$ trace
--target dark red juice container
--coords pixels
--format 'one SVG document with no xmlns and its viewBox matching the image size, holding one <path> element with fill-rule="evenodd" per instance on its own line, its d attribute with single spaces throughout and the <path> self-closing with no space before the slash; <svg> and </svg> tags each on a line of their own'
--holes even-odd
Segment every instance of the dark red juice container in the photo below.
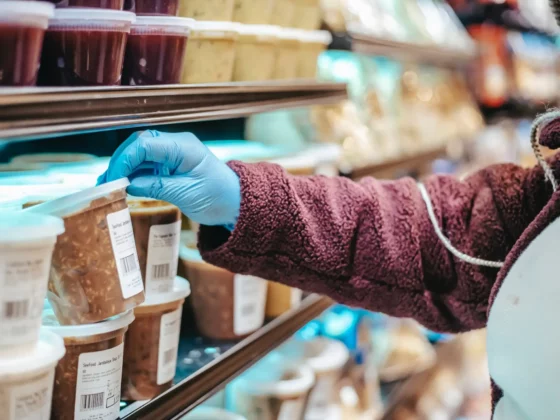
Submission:
<svg viewBox="0 0 560 420">
<path fill-rule="evenodd" d="M 66 0 L 69 7 L 78 7 L 95 8 L 99 8 L 117 10 L 123 10 L 124 6 L 124 0 Z"/>
<path fill-rule="evenodd" d="M 33 86 L 36 82 L 44 34 L 50 18 L 53 14 L 54 8 L 53 4 L 31 1 L 6 1 L 0 1 L 0 86 Z"/>
<path fill-rule="evenodd" d="M 125 48 L 131 25 L 135 18 L 134 14 L 127 12 L 94 8 L 65 8 L 56 10 L 45 36 L 38 82 L 42 86 L 99 86 L 120 85 Z"/>
<path fill-rule="evenodd" d="M 176 84 L 180 83 L 185 53 L 190 30 L 194 22 L 193 19 L 165 16 L 138 16 L 131 28 L 131 32 L 128 40 L 123 71 L 123 85 L 147 85 Z"/>
<path fill-rule="evenodd" d="M 138 15 L 163 15 L 176 16 L 178 12 L 179 6 L 179 0 L 128 0 L 127 3 L 130 10 L 134 12 Z"/>
</svg>

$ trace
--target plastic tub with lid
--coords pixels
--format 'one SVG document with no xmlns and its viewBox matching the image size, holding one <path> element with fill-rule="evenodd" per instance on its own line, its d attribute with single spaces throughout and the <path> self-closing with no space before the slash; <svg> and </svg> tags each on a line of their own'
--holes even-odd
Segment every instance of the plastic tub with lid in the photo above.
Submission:
<svg viewBox="0 0 560 420">
<path fill-rule="evenodd" d="M 267 282 L 257 277 L 237 274 L 228 271 L 211 265 L 203 261 L 198 250 L 189 248 L 183 245 L 180 252 L 180 259 L 191 286 L 192 296 L 192 303 L 197 326 L 202 335 L 206 337 L 221 340 L 231 340 L 245 337 L 257 330 L 263 325 L 264 321 L 267 287 Z"/>
<path fill-rule="evenodd" d="M 238 25 L 230 22 L 208 21 L 197 21 L 193 26 L 187 47 L 187 52 L 185 56 L 181 82 L 186 84 L 203 83 L 219 83 L 232 81 L 235 58 L 235 44 L 238 34 Z"/>
<path fill-rule="evenodd" d="M 219 408 L 205 407 L 198 407 L 190 413 L 181 418 L 181 420 L 248 420 L 242 416 Z"/>
<path fill-rule="evenodd" d="M 264 81 L 272 79 L 274 71 L 276 48 L 280 31 L 279 27 L 271 25 L 238 25 L 239 36 L 236 45 L 236 52 L 233 76 L 233 81 Z"/>
<path fill-rule="evenodd" d="M 279 31 L 276 49 L 275 62 L 273 74 L 273 79 L 296 79 L 298 71 L 298 64 L 300 44 L 300 31 L 292 29 L 283 29 Z"/>
<path fill-rule="evenodd" d="M 88 419 L 83 414 L 88 412 L 89 418 L 108 419 L 115 419 L 119 418 L 121 381 L 122 375 L 124 344 L 124 338 L 128 327 L 135 318 L 131 310 L 101 322 L 76 326 L 61 326 L 57 320 L 53 311 L 49 304 L 45 303 L 43 311 L 43 327 L 63 338 L 66 349 L 66 354 L 58 364 L 56 368 L 55 383 L 53 397 L 52 418 L 59 420 Z"/>
<path fill-rule="evenodd" d="M 195 19 L 198 21 L 232 21 L 234 6 L 234 0 L 181 0 L 179 7 L 179 16 L 182 16 Z"/>
<path fill-rule="evenodd" d="M 44 34 L 48 26 L 49 18 L 54 14 L 54 6 L 50 3 L 23 1 L 6 1 L 0 1 L 0 46 L 0 86 L 32 86 L 36 84 L 38 70 Z"/>
<path fill-rule="evenodd" d="M 141 85 L 178 84 L 180 82 L 187 45 L 191 28 L 194 23 L 193 19 L 170 16 L 138 16 L 132 25 L 127 44 L 123 72 L 123 85 Z"/>
<path fill-rule="evenodd" d="M 295 28 L 310 30 L 316 30 L 321 27 L 322 17 L 321 0 L 297 0 L 292 22 L 291 26 Z"/>
<path fill-rule="evenodd" d="M 135 320 L 130 326 L 127 332 L 125 342 L 123 379 L 122 384 L 122 399 L 127 400 L 145 400 L 153 398 L 171 388 L 176 370 L 182 311 L 184 300 L 190 293 L 190 287 L 187 280 L 177 277 L 172 290 L 164 294 L 148 296 L 145 302 L 134 310 Z"/>
<path fill-rule="evenodd" d="M 301 31 L 300 36 L 301 46 L 299 52 L 298 77 L 306 79 L 317 78 L 317 64 L 319 57 L 327 48 L 332 41 L 332 35 L 327 31 Z"/>
<path fill-rule="evenodd" d="M 0 322 L 0 357 L 5 352 L 19 352 L 29 350 L 33 348 L 38 338 L 41 321 L 40 313 L 46 293 L 53 250 L 58 236 L 64 232 L 64 223 L 60 218 L 46 215 L 36 215 L 32 217 L 20 211 L 15 212 L 1 211 L 0 216 L 0 267 L 0 305 L 1 309 Z"/>
<path fill-rule="evenodd" d="M 176 16 L 178 11 L 179 3 L 186 0 L 131 0 L 132 8 L 131 10 L 138 15 L 159 15 Z"/>
<path fill-rule="evenodd" d="M 85 153 L 38 153 L 34 154 L 27 154 L 15 156 L 11 160 L 12 163 L 31 163 L 46 164 L 49 166 L 53 166 L 57 164 L 67 164 L 71 163 L 92 161 L 98 158 L 94 155 Z"/>
<path fill-rule="evenodd" d="M 302 291 L 299 289 L 291 287 L 275 282 L 268 282 L 267 295 L 267 300 L 265 312 L 267 318 L 273 318 L 281 315 L 286 312 L 299 306 L 302 299 Z"/>
<path fill-rule="evenodd" d="M 281 356 L 277 353 L 273 353 L 265 358 L 235 380 L 226 388 L 227 402 L 227 409 L 251 419 L 270 420 L 302 419 L 304 414 L 308 396 L 315 382 L 315 377 L 312 369 L 304 363 L 295 363 Z"/>
<path fill-rule="evenodd" d="M 65 8 L 56 10 L 54 17 L 50 20 L 48 29 L 46 33 L 42 53 L 38 84 L 44 86 L 101 86 L 120 85 L 123 62 L 126 44 L 131 25 L 135 19 L 135 14 L 128 12 L 102 9 L 98 8 Z"/>
<path fill-rule="evenodd" d="M 129 184 L 128 179 L 124 178 L 100 186 L 91 188 L 28 208 L 25 212 L 55 215 L 63 218 L 67 230 L 58 239 L 54 252 L 47 296 L 61 324 L 86 324 L 100 321 L 131 309 L 144 301 L 143 283 L 135 243 L 130 213 L 126 201 L 126 189 Z"/>
<path fill-rule="evenodd" d="M 46 165 L 38 163 L 20 162 L 11 162 L 4 164 L 0 164 L 0 177 L 25 176 L 39 176 L 44 175 L 45 170 L 48 169 Z"/>
<path fill-rule="evenodd" d="M 233 16 L 233 21 L 248 24 L 269 24 L 271 19 L 275 0 L 235 0 Z"/>
<path fill-rule="evenodd" d="M 30 351 L 17 354 L 11 357 L 0 357 L 0 407 L 2 411 L 1 418 L 5 420 L 34 420 L 51 418 L 51 402 L 56 365 L 66 352 L 63 340 L 55 334 L 46 330 L 42 330 L 38 341 Z"/>
</svg>

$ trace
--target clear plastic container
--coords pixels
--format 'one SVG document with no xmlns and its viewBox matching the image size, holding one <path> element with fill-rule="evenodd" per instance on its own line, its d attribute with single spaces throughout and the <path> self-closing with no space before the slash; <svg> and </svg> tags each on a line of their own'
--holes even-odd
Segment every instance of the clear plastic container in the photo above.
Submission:
<svg viewBox="0 0 560 420">
<path fill-rule="evenodd" d="M 297 5 L 300 0 L 274 0 L 273 11 L 271 17 L 270 24 L 288 28 L 292 26 Z"/>
<path fill-rule="evenodd" d="M 67 5 L 71 7 L 76 7 L 97 8 L 117 10 L 123 10 L 124 6 L 124 0 L 67 0 Z"/>
<path fill-rule="evenodd" d="M 187 47 L 187 52 L 185 56 L 183 71 L 181 82 L 186 84 L 205 83 L 223 83 L 232 81 L 235 58 L 235 44 L 238 34 L 238 25 L 230 22 L 200 21 L 196 21 L 193 27 Z"/>
<path fill-rule="evenodd" d="M 197 408 L 182 418 L 180 420 L 248 420 L 244 417 L 219 408 L 205 407 L 197 407 Z"/>
<path fill-rule="evenodd" d="M 29 352 L 21 353 L 11 357 L 0 357 L 0 410 L 2 420 L 35 420 L 51 418 L 51 400 L 53 393 L 53 385 L 56 365 L 66 352 L 62 338 L 43 329 L 40 334 L 39 340 Z"/>
<path fill-rule="evenodd" d="M 272 14 L 275 0 L 235 0 L 233 16 L 233 21 L 248 24 L 259 24 L 261 25 L 270 24 Z"/>
<path fill-rule="evenodd" d="M 0 355 L 10 352 L 19 352 L 32 349 L 38 338 L 41 321 L 40 313 L 47 290 L 49 273 L 53 251 L 58 236 L 64 232 L 64 223 L 60 218 L 46 215 L 36 215 L 32 217 L 20 211 L 10 212 L 2 210 L 0 214 L 0 290 Z"/>
<path fill-rule="evenodd" d="M 294 288 L 275 282 L 269 282 L 267 290 L 267 300 L 265 312 L 267 318 L 273 318 L 281 315 L 286 312 L 299 306 L 302 298 L 302 291 L 296 288 Z"/>
<path fill-rule="evenodd" d="M 135 318 L 131 310 L 99 323 L 76 326 L 60 326 L 51 308 L 47 303 L 43 311 L 43 326 L 47 329 L 63 338 L 66 349 L 66 354 L 58 364 L 56 369 L 52 408 L 52 419 L 61 420 L 88 419 L 119 419 L 120 403 L 120 396 L 124 348 L 124 338 L 128 327 Z M 83 417 L 85 412 L 89 417 Z"/>
<path fill-rule="evenodd" d="M 0 177 L 24 176 L 39 176 L 44 175 L 44 171 L 48 168 L 45 165 L 37 163 L 13 162 L 3 164 L 5 163 L 0 164 Z"/>
<path fill-rule="evenodd" d="M 43 164 L 62 164 L 82 162 L 92 161 L 97 158 L 95 155 L 83 153 L 38 153 L 36 154 L 29 154 L 19 155 L 11 159 L 11 163 L 20 163 Z"/>
<path fill-rule="evenodd" d="M 322 19 L 321 0 L 297 0 L 296 7 L 293 17 L 294 17 L 291 26 L 294 28 L 309 30 L 316 30 L 321 27 Z"/>
<path fill-rule="evenodd" d="M 178 265 L 181 225 L 181 212 L 178 207 L 163 201 L 157 200 L 129 197 L 128 202 L 134 232 L 136 247 L 143 279 L 146 296 L 170 292 L 173 288 Z"/>
<path fill-rule="evenodd" d="M 297 79 L 298 68 L 299 52 L 301 46 L 300 41 L 300 30 L 284 29 L 278 32 L 278 41 L 276 47 L 275 61 L 272 79 Z"/>
<path fill-rule="evenodd" d="M 234 6 L 234 0 L 181 0 L 179 7 L 179 16 L 182 16 L 194 19 L 198 21 L 232 21 Z"/>
<path fill-rule="evenodd" d="M 133 308 L 144 301 L 143 285 L 129 210 L 126 201 L 126 188 L 130 183 L 124 178 L 119 180 L 73 194 L 29 208 L 25 212 L 48 214 L 55 215 L 63 218 L 67 231 L 58 238 L 54 252 L 47 296 L 61 324 L 87 324 L 103 320 Z"/>
<path fill-rule="evenodd" d="M 202 335 L 209 338 L 221 340 L 232 340 L 245 337 L 257 330 L 263 325 L 264 321 L 267 287 L 267 281 L 251 276 L 234 274 L 226 270 L 205 263 L 196 249 L 192 249 L 181 246 L 180 258 L 191 286 L 192 294 L 192 303 L 197 326 Z"/>
<path fill-rule="evenodd" d="M 238 27 L 239 35 L 236 45 L 236 52 L 233 76 L 233 81 L 262 81 L 271 80 L 273 76 L 274 70 L 276 51 L 276 45 L 278 41 L 279 27 L 270 25 L 241 25 Z"/>
<path fill-rule="evenodd" d="M 135 18 L 134 13 L 96 8 L 64 8 L 55 10 L 54 18 L 50 20 L 48 29 L 46 33 L 42 53 L 38 84 L 44 86 L 99 86 L 120 85 L 122 68 L 126 44 L 131 25 Z"/>
<path fill-rule="evenodd" d="M 185 0 L 132 0 L 131 2 L 132 6 L 131 10 L 135 12 L 138 15 L 159 15 L 176 16 L 179 8 L 179 3 Z"/>
<path fill-rule="evenodd" d="M 305 31 L 300 33 L 301 46 L 299 52 L 298 77 L 306 79 L 315 79 L 317 76 L 317 64 L 319 57 L 327 48 L 332 41 L 332 35 L 327 31 Z"/>
<path fill-rule="evenodd" d="M 6 1 L 0 1 L 0 60 L 0 86 L 32 86 L 36 84 L 37 74 L 45 30 L 47 29 L 49 18 L 54 14 L 54 6 L 48 3 L 23 1 Z"/>
<path fill-rule="evenodd" d="M 176 371 L 182 312 L 184 300 L 190 293 L 189 283 L 185 279 L 177 277 L 174 283 L 174 287 L 169 293 L 152 296 L 148 296 L 145 303 L 134 309 L 135 320 L 130 326 L 126 335 L 124 357 L 124 365 L 122 387 L 122 400 L 144 400 L 151 399 L 171 388 Z"/>
<path fill-rule="evenodd" d="M 140 85 L 178 84 L 180 82 L 190 30 L 195 20 L 170 16 L 138 16 L 131 29 L 127 44 L 123 72 L 123 85 Z"/>
</svg>

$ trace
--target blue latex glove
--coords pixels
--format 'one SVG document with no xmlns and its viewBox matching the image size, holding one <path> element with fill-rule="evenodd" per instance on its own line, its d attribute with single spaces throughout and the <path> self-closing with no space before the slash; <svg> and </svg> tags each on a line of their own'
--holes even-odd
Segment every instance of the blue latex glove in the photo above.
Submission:
<svg viewBox="0 0 560 420">
<path fill-rule="evenodd" d="M 211 153 L 209 149 L 191 133 L 164 133 L 153 130 L 148 130 L 134 134 L 117 149 L 110 161 L 108 170 L 99 178 L 98 185 L 125 177 L 130 179 L 131 184 L 128 188 L 128 194 L 140 197 L 148 197 L 169 202 L 179 207 L 184 214 L 197 223 L 213 226 L 224 226 L 232 230 L 239 216 L 241 198 L 239 178 L 228 166 Z"/>
</svg>

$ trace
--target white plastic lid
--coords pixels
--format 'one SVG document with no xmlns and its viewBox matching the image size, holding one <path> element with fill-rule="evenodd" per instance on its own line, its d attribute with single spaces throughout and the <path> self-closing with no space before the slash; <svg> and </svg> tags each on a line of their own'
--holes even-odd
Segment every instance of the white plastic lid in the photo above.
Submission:
<svg viewBox="0 0 560 420">
<path fill-rule="evenodd" d="M 319 337 L 311 340 L 303 340 L 293 339 L 277 350 L 289 360 L 299 360 L 304 361 L 312 368 L 315 373 L 323 373 L 335 371 L 342 369 L 349 359 L 349 352 L 346 346 L 340 341 L 323 337 Z"/>
<path fill-rule="evenodd" d="M 170 32 L 188 35 L 195 22 L 195 19 L 181 17 L 169 16 L 137 16 L 135 21 L 132 25 L 131 31 L 134 33 L 145 33 Z"/>
<path fill-rule="evenodd" d="M 173 290 L 167 293 L 147 294 L 144 302 L 139 306 L 144 307 L 159 305 L 174 302 L 179 300 L 184 299 L 190 295 L 191 291 L 189 282 L 185 279 L 181 277 L 177 276 L 174 281 Z"/>
<path fill-rule="evenodd" d="M 24 210 L 26 212 L 48 214 L 62 217 L 70 215 L 84 209 L 94 200 L 107 196 L 116 191 L 124 189 L 131 184 L 127 178 L 122 178 L 96 187 L 88 188 L 82 191 L 65 196 Z"/>
<path fill-rule="evenodd" d="M 0 2 L 0 22 L 8 22 L 39 27 L 45 29 L 47 28 L 49 20 L 54 14 L 54 5 L 49 3 L 36 1 L 19 1 L 5 0 Z"/>
<path fill-rule="evenodd" d="M 18 376 L 41 371 L 55 366 L 66 352 L 64 342 L 62 338 L 44 328 L 40 329 L 39 340 L 32 351 L 14 355 L 9 357 L 0 357 L 0 381 L 9 376 L 17 377 Z"/>
<path fill-rule="evenodd" d="M 242 24 L 238 24 L 237 28 L 240 35 L 254 36 L 261 38 L 277 38 L 282 29 L 278 26 L 272 25 L 256 25 Z"/>
<path fill-rule="evenodd" d="M 0 245 L 27 241 L 41 240 L 47 238 L 52 238 L 54 239 L 65 231 L 64 223 L 62 219 L 53 216 L 38 214 L 31 216 L 21 211 L 2 211 L 0 214 Z"/>
<path fill-rule="evenodd" d="M 98 8 L 77 8 L 60 8 L 55 10 L 53 18 L 49 22 L 49 27 L 56 26 L 88 26 L 93 22 L 95 22 L 95 26 L 102 24 L 101 26 L 111 27 L 112 25 L 120 23 L 129 25 L 135 21 L 136 15 L 130 12 L 106 9 Z"/>
<path fill-rule="evenodd" d="M 299 41 L 301 40 L 302 32 L 307 32 L 305 31 L 300 29 L 288 28 L 281 28 L 278 34 L 278 39 L 289 40 Z"/>
<path fill-rule="evenodd" d="M 181 420 L 246 420 L 246 418 L 240 415 L 223 410 L 224 409 L 209 407 L 198 407 L 190 413 L 181 418 Z"/>
<path fill-rule="evenodd" d="M 212 31 L 221 32 L 238 32 L 240 24 L 232 22 L 222 21 L 195 21 L 192 30 L 195 31 L 209 31 L 214 32 Z"/>
<path fill-rule="evenodd" d="M 45 298 L 45 300 L 42 317 L 43 327 L 63 338 L 86 337 L 114 332 L 131 324 L 134 320 L 133 310 L 129 310 L 121 314 L 112 317 L 100 322 L 89 324 L 62 326 L 59 324 L 57 319 L 51 306 Z"/>
<path fill-rule="evenodd" d="M 299 34 L 299 38 L 301 42 L 312 43 L 318 43 L 328 45 L 332 42 L 332 34 L 328 31 L 322 30 L 312 31 L 308 31 L 302 30 Z"/>
</svg>

